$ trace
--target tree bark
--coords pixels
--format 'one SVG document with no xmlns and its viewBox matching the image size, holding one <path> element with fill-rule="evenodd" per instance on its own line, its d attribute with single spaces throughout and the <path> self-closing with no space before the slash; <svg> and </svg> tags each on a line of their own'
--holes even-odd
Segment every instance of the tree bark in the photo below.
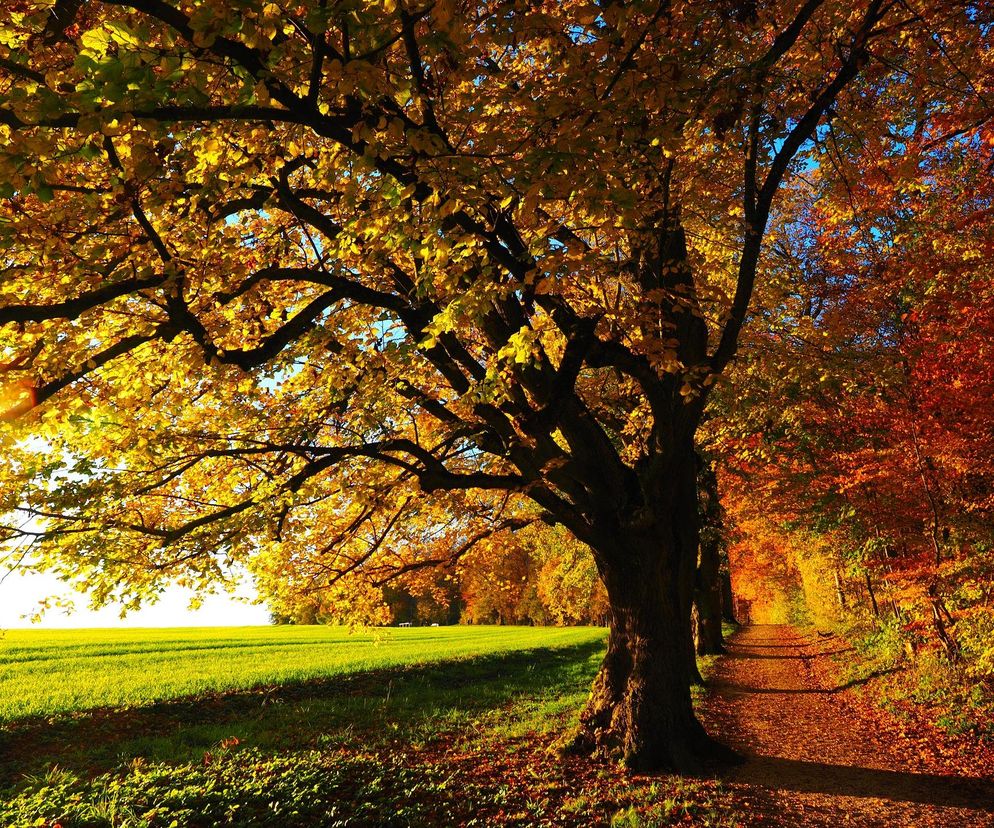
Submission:
<svg viewBox="0 0 994 828">
<path fill-rule="evenodd" d="M 694 716 L 690 691 L 695 669 L 681 613 L 677 585 L 657 559 L 662 556 L 641 555 L 640 566 L 629 571 L 608 573 L 606 580 L 612 606 L 608 650 L 581 718 L 578 747 L 609 755 L 620 754 L 628 768 L 637 771 L 674 770 L 697 770 L 705 766 L 708 759 L 719 755 L 719 749 Z"/>
<path fill-rule="evenodd" d="M 847 608 L 846 599 L 843 589 L 838 569 L 837 568 L 833 571 L 838 603 L 840 610 L 844 612 Z"/>
<path fill-rule="evenodd" d="M 693 712 L 690 688 L 697 672 L 691 637 L 691 612 L 697 551 L 696 485 L 692 474 L 664 499 L 654 503 L 653 520 L 604 535 L 593 547 L 611 607 L 608 648 L 581 719 L 578 733 L 571 746 L 574 750 L 622 758 L 628 768 L 641 772 L 666 770 L 686 772 L 703 770 L 718 762 L 735 761 L 735 753 L 709 738 Z"/>
<path fill-rule="evenodd" d="M 938 586 L 934 583 L 929 586 L 928 593 L 931 605 L 933 625 L 938 639 L 942 645 L 950 661 L 955 664 L 961 660 L 961 650 L 958 642 L 947 627 L 946 620 L 950 625 L 955 622 L 938 593 Z"/>
<path fill-rule="evenodd" d="M 736 617 L 734 603 L 734 596 L 731 581 L 731 576 L 726 564 L 720 571 L 720 578 L 722 601 L 722 617 L 724 621 L 734 624 L 739 623 Z"/>
<path fill-rule="evenodd" d="M 689 662 L 691 666 L 691 684 L 697 686 L 704 686 L 705 682 L 697 663 L 698 648 L 700 640 L 700 617 L 696 600 L 696 592 L 695 599 L 692 605 L 691 616 L 690 636 L 687 642 L 690 652 L 690 657 Z"/>
<path fill-rule="evenodd" d="M 698 585 L 695 596 L 697 611 L 697 620 L 696 653 L 700 655 L 714 655 L 723 653 L 722 614 L 721 585 L 719 577 L 717 560 L 709 560 L 714 551 L 704 544 L 701 549 L 701 560 Z"/>
<path fill-rule="evenodd" d="M 723 539 L 723 522 L 716 475 L 709 462 L 701 456 L 698 474 L 700 531 L 699 536 L 699 561 L 697 569 L 694 600 L 696 607 L 696 653 L 700 655 L 713 655 L 723 653 L 720 566 L 720 552 Z"/>
</svg>

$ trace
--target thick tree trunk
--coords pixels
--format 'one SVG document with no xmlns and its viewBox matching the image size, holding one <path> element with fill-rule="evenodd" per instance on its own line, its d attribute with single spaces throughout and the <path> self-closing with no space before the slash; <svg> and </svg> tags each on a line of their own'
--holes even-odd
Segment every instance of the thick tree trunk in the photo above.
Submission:
<svg viewBox="0 0 994 828">
<path fill-rule="evenodd" d="M 653 520 L 604 535 L 602 548 L 594 550 L 611 605 L 610 631 L 607 653 L 581 718 L 579 733 L 572 744 L 573 749 L 621 757 L 630 769 L 643 772 L 661 770 L 696 771 L 722 761 L 734 761 L 736 754 L 709 738 L 694 714 L 690 691 L 696 672 L 690 621 L 697 552 L 696 489 L 692 475 L 668 493 L 672 496 L 653 504 Z"/>
<path fill-rule="evenodd" d="M 608 579 L 612 608 L 608 650 L 581 721 L 577 747 L 611 755 L 620 755 L 630 769 L 639 771 L 668 770 L 698 770 L 711 758 L 720 756 L 720 749 L 707 735 L 694 714 L 689 689 L 696 670 L 684 626 L 675 584 L 658 564 L 649 571 L 612 574 Z"/>
</svg>

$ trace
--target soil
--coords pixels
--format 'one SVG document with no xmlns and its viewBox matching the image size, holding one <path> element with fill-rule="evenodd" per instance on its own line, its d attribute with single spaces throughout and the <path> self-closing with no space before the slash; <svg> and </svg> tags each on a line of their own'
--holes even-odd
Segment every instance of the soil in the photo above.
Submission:
<svg viewBox="0 0 994 828">
<path fill-rule="evenodd" d="M 952 828 L 994 827 L 994 755 L 978 743 L 965 762 L 962 751 L 951 752 L 945 759 L 941 747 L 923 751 L 921 734 L 906 734 L 897 720 L 869 704 L 854 683 L 839 684 L 834 658 L 846 658 L 846 646 L 837 638 L 805 633 L 788 626 L 753 626 L 740 629 L 727 644 L 728 655 L 720 659 L 701 713 L 707 727 L 747 758 L 726 776 L 726 783 L 747 826 L 830 826 Z"/>
</svg>

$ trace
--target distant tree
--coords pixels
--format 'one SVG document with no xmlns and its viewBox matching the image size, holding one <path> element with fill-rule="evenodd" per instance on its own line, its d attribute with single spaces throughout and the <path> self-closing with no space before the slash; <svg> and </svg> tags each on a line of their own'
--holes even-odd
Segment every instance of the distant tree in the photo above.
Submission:
<svg viewBox="0 0 994 828">
<path fill-rule="evenodd" d="M 536 546 L 536 555 L 541 565 L 536 577 L 536 586 L 538 597 L 550 618 L 559 624 L 602 624 L 609 616 L 610 609 L 607 594 L 597 572 L 595 560 L 589 549 L 566 532 L 557 527 L 545 529 L 539 536 Z"/>
</svg>

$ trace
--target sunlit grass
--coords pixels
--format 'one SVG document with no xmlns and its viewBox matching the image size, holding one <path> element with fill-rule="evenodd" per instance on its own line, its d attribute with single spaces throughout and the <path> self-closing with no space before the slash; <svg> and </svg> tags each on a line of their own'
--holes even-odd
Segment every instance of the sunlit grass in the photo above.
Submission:
<svg viewBox="0 0 994 828">
<path fill-rule="evenodd" d="M 352 632 L 341 627 L 276 627 L 90 630 L 8 630 L 0 639 L 0 721 L 75 712 L 100 707 L 138 706 L 179 697 L 341 676 L 383 668 L 506 653 L 534 648 L 573 646 L 602 640 L 606 631 L 597 628 L 483 627 L 392 628 Z"/>
</svg>

